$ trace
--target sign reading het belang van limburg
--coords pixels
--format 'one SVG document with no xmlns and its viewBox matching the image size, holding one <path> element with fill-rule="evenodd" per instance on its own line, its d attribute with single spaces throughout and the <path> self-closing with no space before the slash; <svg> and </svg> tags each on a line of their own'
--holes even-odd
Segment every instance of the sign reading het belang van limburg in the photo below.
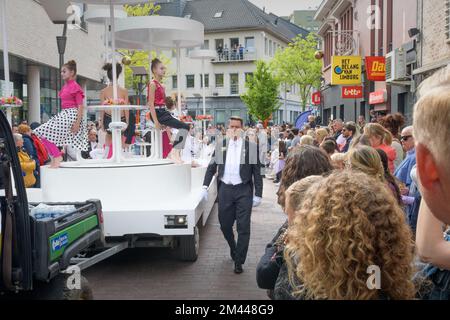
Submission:
<svg viewBox="0 0 450 320">
<path fill-rule="evenodd" d="M 362 83 L 362 56 L 332 56 L 332 85 L 358 85 Z"/>
</svg>

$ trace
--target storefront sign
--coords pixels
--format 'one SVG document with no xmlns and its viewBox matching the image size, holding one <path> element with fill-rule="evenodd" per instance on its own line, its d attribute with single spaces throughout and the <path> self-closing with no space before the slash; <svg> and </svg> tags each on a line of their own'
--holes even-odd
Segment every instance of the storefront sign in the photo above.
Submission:
<svg viewBox="0 0 450 320">
<path fill-rule="evenodd" d="M 345 99 L 359 99 L 363 98 L 363 87 L 361 86 L 346 86 L 342 87 L 342 98 Z"/>
<path fill-rule="evenodd" d="M 361 72 L 362 59 L 361 56 L 333 56 L 332 61 L 332 85 L 360 85 L 362 81 Z"/>
<path fill-rule="evenodd" d="M 379 90 L 381 91 L 377 91 L 370 93 L 369 100 L 369 105 L 382 104 L 386 102 L 387 102 L 387 91 L 385 90 Z"/>
<path fill-rule="evenodd" d="M 386 61 L 385 57 L 366 57 L 366 65 L 367 79 L 370 81 L 385 81 L 386 79 Z"/>
<path fill-rule="evenodd" d="M 312 94 L 312 104 L 315 105 L 320 105 L 321 101 L 321 92 L 316 92 Z"/>
</svg>

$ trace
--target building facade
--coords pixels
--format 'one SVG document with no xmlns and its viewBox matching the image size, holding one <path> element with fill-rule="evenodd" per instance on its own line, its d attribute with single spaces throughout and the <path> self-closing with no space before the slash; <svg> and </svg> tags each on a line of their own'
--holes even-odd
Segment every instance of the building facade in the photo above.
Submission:
<svg viewBox="0 0 450 320">
<path fill-rule="evenodd" d="M 413 72 L 416 78 L 416 82 L 418 83 L 436 71 L 450 64 L 450 0 L 437 1 L 429 0 L 418 0 L 418 25 L 419 33 L 417 34 L 418 48 L 418 66 Z"/>
<path fill-rule="evenodd" d="M 44 122 L 58 112 L 59 104 L 58 92 L 59 88 L 59 57 L 56 36 L 62 36 L 63 26 L 53 24 L 39 1 L 29 0 L 6 1 L 7 11 L 7 23 L 10 69 L 10 85 L 13 89 L 13 95 L 17 96 L 24 101 L 24 107 L 13 110 L 13 121 L 17 123 L 22 120 L 27 120 L 31 122 Z M 66 61 L 72 59 L 77 62 L 78 70 L 78 82 L 84 87 L 88 102 L 98 100 L 98 90 L 102 87 L 101 82 L 103 75 L 101 69 L 103 61 L 102 55 L 105 51 L 103 38 L 104 27 L 91 24 L 83 24 L 82 28 L 68 29 L 65 56 Z M 1 39 L 0 44 L 0 97 L 4 91 L 4 81 L 3 50 Z M 88 6 L 82 6 L 82 10 L 86 10 Z"/>
<path fill-rule="evenodd" d="M 324 0 L 317 11 L 315 19 L 322 23 L 318 33 L 322 38 L 324 54 L 323 62 L 322 111 L 324 122 L 330 119 L 340 118 L 346 121 L 355 121 L 360 114 L 369 119 L 369 114 L 374 112 L 381 114 L 400 112 L 406 115 L 408 123 L 412 121 L 412 110 L 414 103 L 414 94 L 415 88 L 412 73 L 417 64 L 417 41 L 414 37 L 410 37 L 410 30 L 417 27 L 417 1 L 403 0 Z M 342 86 L 331 86 L 332 68 L 332 56 L 351 55 L 362 56 L 364 62 L 366 56 L 382 56 L 387 57 L 387 73 L 392 72 L 394 67 L 396 71 L 403 70 L 401 75 L 398 71 L 394 77 L 387 74 L 387 81 L 368 81 L 366 77 L 365 63 L 363 62 L 362 75 L 363 99 L 342 99 Z M 379 94 L 384 98 L 373 103 L 370 98 L 371 94 Z"/>
<path fill-rule="evenodd" d="M 311 32 L 317 33 L 321 25 L 322 24 L 318 21 L 314 20 L 314 16 L 315 16 L 317 10 L 316 9 L 312 10 L 297 10 L 292 13 L 287 19 L 292 23 L 297 25 L 302 28 L 303 28 L 308 31 Z"/>
<path fill-rule="evenodd" d="M 247 124 L 252 120 L 248 113 L 247 108 L 240 98 L 241 94 L 245 92 L 246 79 L 256 70 L 256 60 L 263 60 L 268 61 L 273 58 L 277 50 L 285 48 L 291 40 L 299 34 L 306 35 L 307 31 L 291 23 L 272 14 L 268 14 L 246 0 L 195 0 L 191 1 L 177 1 L 160 3 L 161 7 L 159 15 L 175 15 L 196 20 L 204 24 L 205 28 L 205 41 L 203 48 L 217 51 L 217 58 L 205 63 L 206 113 L 214 116 L 214 124 L 224 124 L 230 116 L 241 116 Z M 181 90 L 186 99 L 189 114 L 193 116 L 203 113 L 201 79 L 201 61 L 189 59 L 189 49 L 182 50 L 180 66 L 181 74 Z M 284 121 L 293 122 L 300 113 L 300 100 L 297 89 L 293 87 L 285 90 L 283 86 L 280 90 L 280 100 L 282 107 L 272 118 L 276 124 Z M 177 81 L 175 73 L 167 78 L 166 85 L 168 92 L 176 92 Z M 176 70 L 175 54 L 168 52 L 173 57 L 170 70 Z"/>
</svg>

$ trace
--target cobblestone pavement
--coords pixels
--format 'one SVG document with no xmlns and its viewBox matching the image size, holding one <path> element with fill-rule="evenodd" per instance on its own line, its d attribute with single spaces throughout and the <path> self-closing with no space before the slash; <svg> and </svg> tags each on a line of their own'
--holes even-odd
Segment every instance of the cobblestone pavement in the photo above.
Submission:
<svg viewBox="0 0 450 320">
<path fill-rule="evenodd" d="M 257 287 L 255 276 L 256 265 L 264 251 L 265 246 L 273 237 L 286 218 L 276 202 L 276 188 L 272 180 L 265 180 L 263 202 L 259 207 L 253 210 L 251 236 L 249 251 L 243 274 L 237 275 L 233 272 L 234 263 L 229 256 L 229 248 L 220 230 L 217 214 L 210 216 L 206 225 L 200 229 L 200 251 L 198 260 L 194 263 L 179 262 L 171 249 L 129 249 L 85 271 L 84 275 L 91 285 L 96 299 L 185 299 L 189 300 L 202 299 L 225 300 L 232 299 L 241 300 L 254 299 L 258 300 L 267 298 L 266 292 Z"/>
</svg>

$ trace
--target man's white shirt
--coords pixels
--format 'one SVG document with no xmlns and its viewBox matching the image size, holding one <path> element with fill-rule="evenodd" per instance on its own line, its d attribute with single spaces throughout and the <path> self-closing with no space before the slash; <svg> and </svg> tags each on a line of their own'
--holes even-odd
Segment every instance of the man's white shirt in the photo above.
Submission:
<svg viewBox="0 0 450 320">
<path fill-rule="evenodd" d="M 242 180 L 240 176 L 240 168 L 241 154 L 243 143 L 243 139 L 239 137 L 236 141 L 231 139 L 228 145 L 225 165 L 224 174 L 222 180 L 225 184 L 230 184 L 234 185 L 241 184 Z"/>
</svg>

